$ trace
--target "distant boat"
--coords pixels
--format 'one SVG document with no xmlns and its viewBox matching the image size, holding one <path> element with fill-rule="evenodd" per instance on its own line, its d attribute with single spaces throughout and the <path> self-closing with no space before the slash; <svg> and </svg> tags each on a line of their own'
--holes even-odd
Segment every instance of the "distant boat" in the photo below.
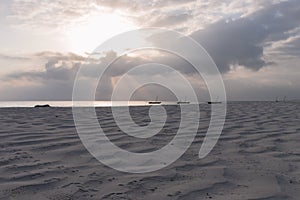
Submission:
<svg viewBox="0 0 300 200">
<path fill-rule="evenodd" d="M 283 101 L 280 101 L 278 97 L 277 96 L 275 102 L 285 102 L 286 102 L 286 96 L 284 96 L 282 100 Z"/>
<path fill-rule="evenodd" d="M 52 107 L 48 104 L 44 104 L 46 105 L 36 105 L 33 107 L 37 108 L 50 107 Z"/>
<path fill-rule="evenodd" d="M 206 103 L 211 104 L 221 104 L 223 102 L 215 101 L 209 101 Z"/>
<path fill-rule="evenodd" d="M 206 103 L 211 104 L 221 104 L 223 102 L 219 101 L 218 102 L 219 97 L 217 97 L 216 101 L 209 101 Z"/>
<path fill-rule="evenodd" d="M 149 101 L 148 104 L 161 104 L 161 101 Z"/>
<path fill-rule="evenodd" d="M 157 96 L 155 101 L 149 101 L 148 104 L 155 105 L 161 104 L 161 101 L 158 101 L 158 97 Z"/>
<path fill-rule="evenodd" d="M 177 104 L 190 104 L 190 102 L 188 101 L 186 101 L 186 97 L 184 101 L 177 101 Z"/>
<path fill-rule="evenodd" d="M 177 104 L 190 104 L 190 102 L 186 101 L 178 101 Z"/>
</svg>

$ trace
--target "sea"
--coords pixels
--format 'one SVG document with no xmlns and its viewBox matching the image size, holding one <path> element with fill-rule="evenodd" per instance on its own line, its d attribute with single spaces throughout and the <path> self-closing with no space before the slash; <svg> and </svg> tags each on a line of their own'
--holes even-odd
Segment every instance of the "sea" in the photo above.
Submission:
<svg viewBox="0 0 300 200">
<path fill-rule="evenodd" d="M 91 104 L 91 103 L 96 107 L 102 107 L 123 106 L 145 106 L 149 105 L 147 101 L 96 101 L 92 102 L 84 101 L 77 102 L 75 103 L 72 101 L 0 101 L 0 108 L 15 107 L 33 107 L 36 105 L 43 105 L 47 104 L 51 106 L 52 107 L 73 107 L 74 104 L 77 106 L 83 107 L 92 105 Z M 161 105 L 173 105 L 177 104 L 177 102 L 171 101 L 162 101 Z"/>
</svg>

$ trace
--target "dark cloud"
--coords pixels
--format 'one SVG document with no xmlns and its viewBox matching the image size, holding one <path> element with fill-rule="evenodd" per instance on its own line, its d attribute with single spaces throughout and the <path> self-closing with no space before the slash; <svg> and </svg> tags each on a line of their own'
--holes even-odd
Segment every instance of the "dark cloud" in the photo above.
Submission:
<svg viewBox="0 0 300 200">
<path fill-rule="evenodd" d="M 285 41 L 276 50 L 283 54 L 293 55 L 295 57 L 299 57 L 300 51 L 300 45 L 299 32 L 292 32 L 300 26 L 300 5 L 299 1 L 285 1 L 275 4 L 268 3 L 258 10 L 246 15 L 238 14 L 234 15 L 234 19 L 223 19 L 206 26 L 204 29 L 193 32 L 191 35 L 195 40 L 202 44 L 214 60 L 222 73 L 230 72 L 231 66 L 240 65 L 253 70 L 258 70 L 267 65 L 274 60 L 265 60 L 266 48 L 272 48 L 272 44 L 276 42 Z M 20 81 L 25 80 L 39 83 L 38 86 L 28 86 L 28 88 L 14 86 L 11 91 L 5 90 L 6 94 L 14 95 L 21 100 L 19 93 L 32 100 L 48 99 L 55 100 L 70 100 L 72 95 L 72 89 L 74 80 L 77 72 L 81 64 L 85 61 L 86 57 L 71 53 L 47 52 L 41 52 L 34 55 L 37 58 L 45 59 L 46 61 L 43 67 L 40 71 L 26 71 L 13 73 L 6 76 L 4 81 Z M 97 95 L 98 99 L 107 100 L 113 89 L 111 78 L 115 78 L 122 75 L 129 70 L 138 65 L 149 63 L 158 63 L 170 66 L 194 80 L 194 85 L 199 79 L 195 77 L 195 71 L 189 63 L 182 59 L 174 55 L 161 53 L 151 55 L 143 54 L 134 57 L 125 55 L 117 59 L 118 55 L 112 51 L 110 52 L 104 52 L 102 56 L 97 59 L 92 59 L 84 65 L 90 69 L 85 71 L 87 77 L 92 78 L 96 76 L 96 72 L 99 67 L 106 67 L 112 59 L 116 59 L 107 71 L 103 79 L 104 84 L 101 84 L 103 93 Z M 98 0 L 96 4 L 114 9 L 122 9 L 139 12 L 136 16 L 145 24 L 154 26 L 171 27 L 180 26 L 187 21 L 195 17 L 195 12 L 185 11 L 186 8 L 178 9 L 177 5 L 185 4 L 186 1 L 173 0 L 159 1 L 129 1 L 125 0 L 109 1 L 102 1 Z M 242 85 L 246 81 L 241 79 L 236 82 L 227 82 L 232 99 L 238 99 L 240 95 L 248 91 L 248 96 L 244 95 L 245 99 L 252 99 L 256 96 L 264 98 L 273 98 L 276 94 L 277 88 L 273 89 L 273 84 L 270 86 L 261 86 L 264 88 L 257 92 L 257 84 L 247 89 L 246 85 Z M 153 76 L 158 74 L 169 78 L 167 73 L 163 74 L 158 70 L 153 70 L 149 68 L 139 72 L 133 76 Z M 0 59 L 12 59 L 21 60 L 28 58 L 10 56 L 4 55 L 0 55 Z M 74 10 L 67 10 L 67 14 L 73 19 L 72 15 L 77 15 L 76 6 Z M 296 81 L 291 89 L 285 91 L 295 92 L 300 85 Z M 153 42 L 168 42 L 168 37 L 163 35 L 162 39 Z M 82 11 L 90 10 L 93 6 L 90 2 L 87 7 L 83 7 Z M 147 93 L 152 94 L 159 89 L 150 88 Z M 43 14 L 48 12 L 45 7 L 45 12 L 40 13 L 43 16 L 54 16 L 56 15 Z M 163 10 L 156 11 L 158 7 L 173 7 Z M 58 19 L 66 17 L 63 13 Z M 203 28 L 203 24 L 199 23 L 199 27 Z M 33 18 L 40 19 L 36 14 Z M 53 13 L 59 13 L 54 8 Z M 42 16 L 41 21 L 47 21 Z M 284 90 L 288 87 L 283 87 L 279 90 Z M 195 19 L 193 26 L 198 23 Z M 163 96 L 163 89 L 159 95 Z M 270 97 L 263 97 L 265 93 Z M 214 2 L 219 5 L 219 0 Z M 144 95 L 147 98 L 151 97 Z M 60 8 L 64 6 L 57 6 Z"/>
<path fill-rule="evenodd" d="M 7 74 L 2 80 L 3 82 L 8 84 L 11 82 L 14 84 L 8 88 L 0 87 L 1 92 L 6 94 L 5 96 L 1 96 L 0 99 L 5 100 L 72 100 L 72 91 L 74 80 L 76 76 L 78 70 L 81 64 L 84 59 L 80 56 L 72 53 L 66 53 L 66 54 L 54 52 L 41 52 L 32 56 L 39 58 L 45 59 L 47 60 L 45 64 L 41 70 L 29 71 L 23 71 Z"/>
<path fill-rule="evenodd" d="M 258 70 L 269 63 L 264 58 L 264 48 L 267 42 L 275 41 L 289 37 L 286 32 L 294 29 L 300 26 L 299 20 L 300 18 L 300 5 L 299 1 L 287 1 L 281 3 L 269 6 L 245 17 L 232 20 L 222 20 L 208 26 L 203 30 L 194 32 L 191 36 L 204 46 L 204 47 L 212 57 L 221 71 L 224 72 L 229 71 L 231 66 L 236 65 L 241 65 L 254 70 Z"/>
<path fill-rule="evenodd" d="M 127 56 L 129 55 L 118 56 L 116 52 L 112 51 L 106 52 L 103 56 L 97 55 L 98 59 L 93 58 L 91 59 L 87 59 L 84 65 L 85 68 L 84 73 L 87 77 L 93 77 L 97 76 L 97 72 L 98 68 L 107 68 L 105 72 L 106 75 L 112 77 L 117 77 L 122 75 L 137 66 L 145 64 L 150 64 L 149 69 L 141 70 L 139 75 L 145 75 L 145 74 L 149 75 L 161 74 L 162 72 L 155 67 L 151 68 L 151 64 L 156 67 L 156 64 L 160 64 L 169 66 L 181 73 L 189 75 L 193 75 L 196 71 L 192 65 L 187 61 L 176 55 L 165 51 L 151 50 L 140 50 L 135 52 L 135 56 Z M 114 61 L 111 63 L 112 59 Z"/>
<path fill-rule="evenodd" d="M 70 81 L 74 80 L 74 78 L 80 66 L 82 59 L 78 59 L 82 57 L 75 54 L 67 54 L 47 52 L 47 55 L 43 52 L 35 55 L 38 56 L 43 57 L 48 59 L 46 63 L 45 62 L 44 70 L 38 71 L 24 71 L 12 73 L 6 76 L 6 80 L 13 80 L 24 79 L 34 81 L 39 81 L 43 82 L 51 80 L 62 81 Z"/>
<path fill-rule="evenodd" d="M 101 78 L 98 90 L 101 90 L 101 94 L 96 95 L 98 99 L 105 100 L 109 100 L 113 90 L 112 79 L 120 77 L 130 70 L 137 66 L 145 64 L 151 64 L 137 73 L 129 73 L 133 77 L 163 76 L 167 78 L 169 77 L 169 72 L 165 71 L 162 73 L 159 67 L 157 67 L 156 63 L 162 64 L 173 67 L 176 70 L 188 76 L 194 76 L 193 71 L 193 67 L 186 61 L 174 55 L 163 52 L 152 54 L 148 51 L 144 52 L 139 52 L 139 55 L 134 57 L 126 55 L 119 57 L 115 52 L 112 51 L 106 52 L 101 56 L 97 54 L 98 59 L 93 58 L 83 63 L 78 55 L 72 54 L 63 54 L 54 52 L 40 53 L 34 55 L 48 59 L 41 71 L 25 71 L 8 74 L 5 78 L 7 82 L 12 81 L 27 82 L 38 83 L 38 86 L 30 86 L 32 89 L 23 89 L 29 91 L 28 94 L 34 93 L 34 87 L 36 92 L 34 96 L 30 95 L 24 95 L 29 98 L 36 99 L 44 99 L 49 93 L 53 93 L 52 100 L 71 100 L 72 89 L 77 72 L 81 66 L 85 68 L 84 72 L 84 76 L 91 79 L 98 78 L 97 72 L 99 68 L 105 68 L 109 65 L 105 73 Z M 147 89 L 148 92 L 154 90 L 153 89 Z M 111 60 L 116 60 L 111 64 Z"/>
</svg>

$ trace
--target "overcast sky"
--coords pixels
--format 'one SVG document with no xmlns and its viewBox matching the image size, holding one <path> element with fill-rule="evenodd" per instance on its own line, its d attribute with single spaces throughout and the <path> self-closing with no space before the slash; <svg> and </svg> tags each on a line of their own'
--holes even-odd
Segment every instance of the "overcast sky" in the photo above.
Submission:
<svg viewBox="0 0 300 200">
<path fill-rule="evenodd" d="M 79 1 L 69 0 L 0 0 L 0 100 L 71 100 L 74 79 L 79 68 L 98 45 L 115 35 L 134 29 L 148 27 L 160 27 L 174 30 L 191 37 L 201 44 L 214 60 L 223 78 L 229 100 L 273 100 L 277 97 L 291 99 L 300 99 L 300 0 L 226 0 L 222 1 L 216 0 L 181 0 L 83 0 Z M 156 62 L 165 64 L 174 68 L 184 75 L 192 84 L 200 100 L 207 100 L 208 94 L 202 80 L 196 73 L 189 63 L 174 56 L 163 52 L 139 52 L 132 56 L 122 56 L 108 72 L 102 86 L 107 91 L 96 95 L 98 100 L 107 100 L 113 90 L 115 81 L 131 67 L 149 62 Z M 146 86 L 135 93 L 134 99 L 145 100 L 157 97 L 166 100 L 173 100 L 173 95 L 165 89 L 156 86 L 150 87 Z M 162 77 L 174 84 L 174 78 L 172 74 L 161 74 L 156 70 L 140 74 L 132 74 L 128 84 L 135 83 L 143 77 L 153 77 L 154 81 Z M 118 58 L 118 52 L 111 51 L 101 54 L 100 63 L 93 67 L 103 67 L 107 58 Z M 162 40 L 152 42 L 162 42 Z"/>
</svg>

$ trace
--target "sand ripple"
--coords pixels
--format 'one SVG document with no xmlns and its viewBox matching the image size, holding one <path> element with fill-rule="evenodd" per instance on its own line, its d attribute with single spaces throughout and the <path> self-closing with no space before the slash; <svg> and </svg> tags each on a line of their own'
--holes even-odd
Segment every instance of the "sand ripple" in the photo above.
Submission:
<svg viewBox="0 0 300 200">
<path fill-rule="evenodd" d="M 228 107 L 228 114 L 223 133 L 216 147 L 205 159 L 199 160 L 197 155 L 206 132 L 210 114 L 208 105 L 201 105 L 201 117 L 199 130 L 194 142 L 187 152 L 176 162 L 162 170 L 145 174 L 130 174 L 118 172 L 107 167 L 100 163 L 91 156 L 83 146 L 75 130 L 71 109 L 67 108 L 46 108 L 42 109 L 24 108 L 0 108 L 0 199 L 127 199 L 224 199 L 239 200 L 243 199 L 266 200 L 299 199 L 300 193 L 300 105 L 291 103 L 251 102 L 243 103 L 231 103 Z M 130 137 L 118 129 L 112 119 L 109 108 L 99 108 L 97 112 L 101 123 L 111 140 L 120 147 L 135 152 L 147 152 L 159 149 L 170 141 L 178 128 L 179 112 L 175 105 L 167 108 L 169 114 L 166 126 L 159 134 L 147 140 Z M 137 124 L 144 126 L 149 124 L 148 107 L 135 107 L 130 111 Z"/>
</svg>

